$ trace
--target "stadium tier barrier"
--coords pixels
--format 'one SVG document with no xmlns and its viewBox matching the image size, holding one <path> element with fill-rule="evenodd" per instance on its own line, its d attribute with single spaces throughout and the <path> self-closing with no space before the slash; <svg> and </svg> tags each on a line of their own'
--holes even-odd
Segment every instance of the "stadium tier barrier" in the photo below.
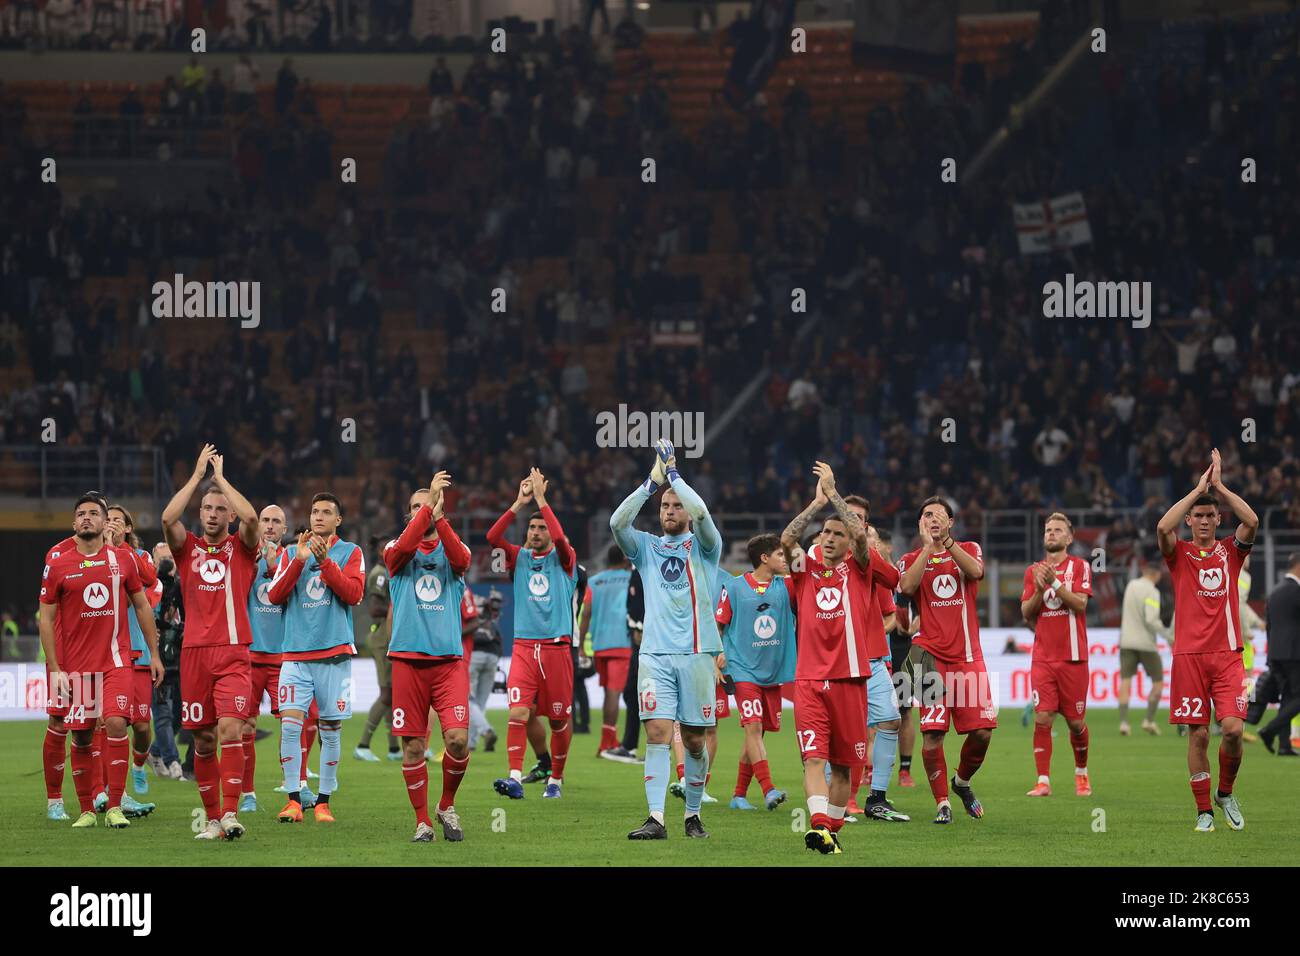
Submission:
<svg viewBox="0 0 1300 956">
<path fill-rule="evenodd" d="M 982 628 L 981 642 L 994 703 L 1002 710 L 1018 710 L 1030 701 L 1031 637 L 1023 628 Z M 34 663 L 0 664 L 0 720 L 43 720 L 45 716 L 46 689 L 44 665 Z M 1089 689 L 1087 706 L 1091 708 L 1116 708 L 1119 683 L 1118 628 L 1096 628 L 1089 632 Z M 379 693 L 374 660 L 369 657 L 358 657 L 353 663 L 353 713 L 362 718 Z M 1136 706 L 1145 702 L 1151 685 L 1141 670 L 1133 681 L 1132 703 Z M 592 714 L 598 715 L 604 696 L 595 676 L 586 681 Z M 1264 640 L 1262 633 L 1250 635 L 1257 652 L 1250 677 L 1262 673 Z M 1161 699 L 1168 705 L 1168 678 L 1172 660 L 1170 647 L 1162 640 L 1159 651 L 1164 664 L 1166 681 Z M 487 709 L 506 710 L 507 704 L 505 693 L 493 693 Z M 508 673 L 510 659 L 504 656 L 500 663 L 501 673 Z M 263 697 L 261 713 L 270 713 L 270 699 Z M 1016 652 L 1008 652 L 1008 640 L 1014 642 Z M 793 706 L 787 698 L 786 708 Z"/>
</svg>

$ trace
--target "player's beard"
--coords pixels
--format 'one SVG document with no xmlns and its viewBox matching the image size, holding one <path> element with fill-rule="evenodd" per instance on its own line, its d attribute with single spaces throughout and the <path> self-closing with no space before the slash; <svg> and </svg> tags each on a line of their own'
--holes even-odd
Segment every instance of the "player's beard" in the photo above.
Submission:
<svg viewBox="0 0 1300 956">
<path fill-rule="evenodd" d="M 1053 556 L 1058 556 L 1066 550 L 1066 546 L 1062 544 L 1054 548 L 1051 546 L 1046 546 L 1046 553 Z"/>
<path fill-rule="evenodd" d="M 103 531 L 76 531 L 76 536 L 80 541 L 90 542 L 98 538 L 104 538 L 105 536 Z"/>
</svg>

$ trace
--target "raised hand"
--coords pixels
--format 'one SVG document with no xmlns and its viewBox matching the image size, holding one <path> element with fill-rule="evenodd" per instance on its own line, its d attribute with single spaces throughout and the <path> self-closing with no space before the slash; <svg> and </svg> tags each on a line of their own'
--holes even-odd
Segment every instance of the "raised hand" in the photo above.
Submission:
<svg viewBox="0 0 1300 956">
<path fill-rule="evenodd" d="M 1221 469 L 1221 457 L 1217 448 L 1212 450 L 1212 463 L 1210 469 L 1210 485 L 1216 488 L 1222 488 Z"/>
<path fill-rule="evenodd" d="M 310 541 L 310 548 L 311 552 L 319 562 L 323 562 L 328 556 L 328 547 L 324 538 L 317 534 L 312 534 Z"/>
<path fill-rule="evenodd" d="M 295 555 L 296 559 L 304 562 L 311 556 L 312 550 L 310 543 L 312 536 L 309 531 L 304 530 L 299 536 Z"/>
<path fill-rule="evenodd" d="M 202 479 L 206 473 L 209 462 L 216 453 L 215 446 L 209 443 L 204 445 L 197 459 L 194 472 L 194 476 L 199 479 Z"/>
<path fill-rule="evenodd" d="M 430 487 L 431 498 L 440 496 L 445 488 L 449 487 L 451 483 L 449 473 L 444 470 L 439 470 L 433 477 Z"/>
<path fill-rule="evenodd" d="M 529 482 L 534 501 L 541 507 L 545 505 L 545 496 L 549 483 L 539 469 L 533 467 L 530 471 Z"/>
<path fill-rule="evenodd" d="M 516 506 L 521 506 L 527 503 L 532 497 L 532 486 L 530 478 L 524 478 L 520 483 L 516 501 Z"/>
<path fill-rule="evenodd" d="M 824 462 L 816 461 L 813 470 L 818 479 L 818 484 L 819 492 L 823 494 L 829 500 L 831 496 L 835 494 L 835 479 L 831 466 Z"/>
<path fill-rule="evenodd" d="M 219 454 L 214 454 L 209 458 L 213 468 L 213 476 L 215 480 L 220 481 L 224 479 L 224 456 Z"/>
</svg>

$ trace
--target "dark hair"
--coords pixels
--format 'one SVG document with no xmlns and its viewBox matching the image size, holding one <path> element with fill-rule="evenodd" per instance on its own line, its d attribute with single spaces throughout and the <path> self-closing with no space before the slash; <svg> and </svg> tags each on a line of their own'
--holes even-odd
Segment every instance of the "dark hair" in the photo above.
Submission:
<svg viewBox="0 0 1300 956">
<path fill-rule="evenodd" d="M 882 543 L 888 543 L 892 542 L 892 533 L 886 528 L 878 527 L 875 529 L 878 540 Z"/>
<path fill-rule="evenodd" d="M 545 518 L 541 514 L 540 509 L 539 511 L 535 511 L 529 515 L 528 519 L 528 523 L 531 524 L 535 520 L 542 520 L 545 524 Z"/>
<path fill-rule="evenodd" d="M 847 496 L 843 499 L 846 505 L 857 505 L 863 508 L 868 520 L 870 517 L 870 505 L 868 499 L 862 496 L 854 494 Z"/>
<path fill-rule="evenodd" d="M 140 540 L 134 531 L 134 519 L 130 512 L 123 506 L 119 504 L 114 504 L 107 510 L 117 510 L 121 512 L 125 520 L 125 524 L 129 527 L 124 536 L 124 539 L 131 548 L 140 549 Z"/>
<path fill-rule="evenodd" d="M 779 536 L 773 533 L 764 533 L 750 538 L 746 546 L 747 554 L 752 566 L 756 568 L 761 564 L 763 555 L 776 553 L 781 547 L 781 542 Z"/>
<path fill-rule="evenodd" d="M 319 492 L 312 499 L 311 506 L 322 501 L 327 501 L 333 503 L 340 518 L 343 516 L 344 512 L 343 506 L 339 498 L 333 494 L 328 492 Z"/>
<path fill-rule="evenodd" d="M 1198 496 L 1193 502 L 1191 506 L 1193 508 L 1204 505 L 1209 505 L 1214 506 L 1217 510 L 1219 507 L 1219 502 L 1216 496 L 1211 493 L 1207 492 Z"/>
<path fill-rule="evenodd" d="M 88 491 L 80 495 L 74 504 L 73 512 L 76 513 L 82 503 L 94 503 L 99 505 L 106 519 L 107 516 L 108 506 L 106 497 L 102 493 L 95 491 Z"/>
<path fill-rule="evenodd" d="M 606 566 L 613 566 L 621 564 L 625 562 L 625 556 L 621 548 L 616 543 L 608 549 L 606 556 Z"/>
<path fill-rule="evenodd" d="M 940 504 L 944 508 L 950 519 L 954 517 L 954 513 L 948 501 L 944 498 L 936 495 L 928 498 L 923 501 L 920 506 L 917 513 L 918 522 L 927 507 L 932 504 Z"/>
</svg>

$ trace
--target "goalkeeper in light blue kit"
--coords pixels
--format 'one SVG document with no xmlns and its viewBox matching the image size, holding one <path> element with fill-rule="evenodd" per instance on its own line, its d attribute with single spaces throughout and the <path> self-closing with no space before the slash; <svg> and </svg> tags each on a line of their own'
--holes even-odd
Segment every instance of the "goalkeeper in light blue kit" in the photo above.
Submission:
<svg viewBox="0 0 1300 956">
<path fill-rule="evenodd" d="M 716 580 L 722 549 L 722 539 L 701 497 L 679 476 L 671 442 L 656 442 L 656 461 L 648 479 L 619 505 L 609 521 L 616 542 L 640 573 L 644 588 L 645 611 L 637 690 L 640 717 L 646 727 L 647 743 L 644 777 L 649 816 L 643 825 L 627 835 L 632 840 L 667 839 L 663 816 L 667 787 L 672 775 L 671 754 L 674 720 L 680 724 L 686 777 L 685 836 L 692 838 L 708 837 L 699 816 L 708 763 L 704 730 L 715 725 L 715 659 L 722 647 L 714 618 Z M 666 480 L 669 486 L 660 497 L 659 515 L 662 537 L 632 528 L 632 523 L 644 504 Z"/>
</svg>

